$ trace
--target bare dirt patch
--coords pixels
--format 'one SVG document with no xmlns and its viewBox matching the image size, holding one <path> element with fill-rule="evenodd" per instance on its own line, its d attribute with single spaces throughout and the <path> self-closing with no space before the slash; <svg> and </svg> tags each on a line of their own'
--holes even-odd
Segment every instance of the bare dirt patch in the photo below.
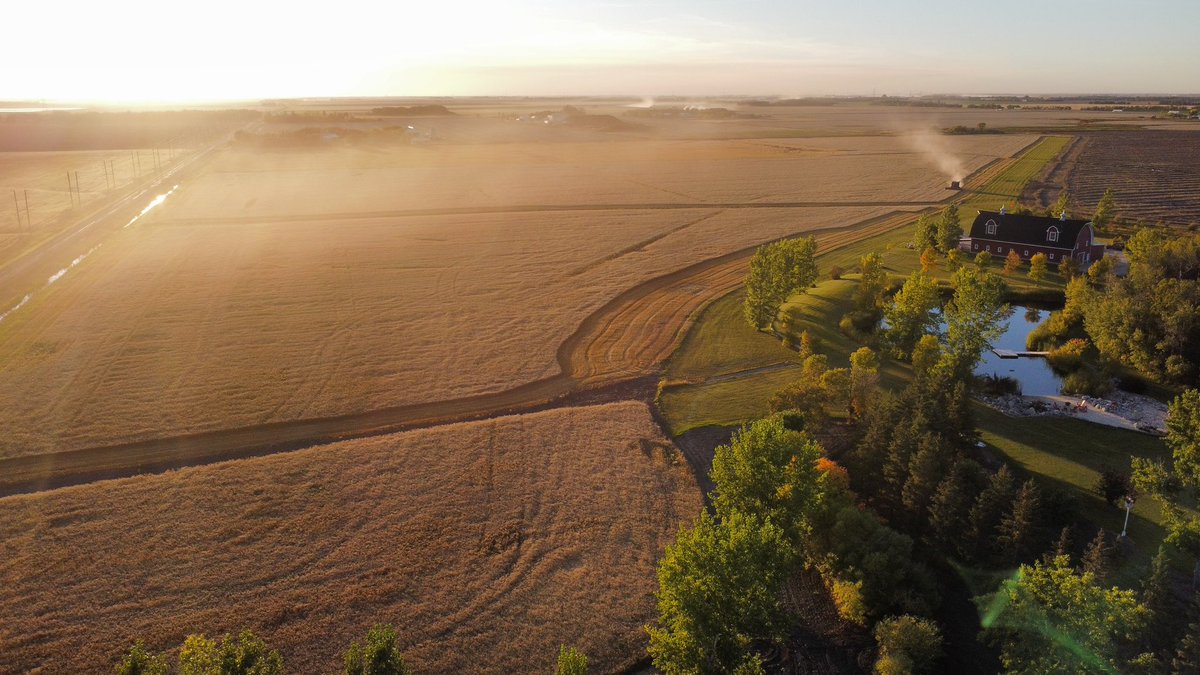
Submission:
<svg viewBox="0 0 1200 675">
<path fill-rule="evenodd" d="M 141 637 L 156 650 L 177 645 L 185 634 L 252 628 L 280 649 L 293 672 L 336 671 L 343 649 L 375 622 L 396 622 L 407 658 L 418 672 L 549 672 L 560 642 L 579 646 L 602 673 L 620 670 L 642 658 L 645 641 L 642 625 L 654 618 L 654 563 L 677 529 L 697 515 L 702 499 L 685 463 L 655 425 L 645 404 L 631 402 L 544 412 L 342 443 L 292 453 L 0 500 L 0 670 L 92 671 L 108 669 L 131 640 Z"/>
</svg>

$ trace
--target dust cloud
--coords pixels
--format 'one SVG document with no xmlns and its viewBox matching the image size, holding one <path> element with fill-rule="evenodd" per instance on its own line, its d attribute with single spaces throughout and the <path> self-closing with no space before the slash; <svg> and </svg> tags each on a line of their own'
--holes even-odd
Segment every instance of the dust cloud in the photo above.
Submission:
<svg viewBox="0 0 1200 675">
<path fill-rule="evenodd" d="M 919 152 L 952 181 L 962 181 L 967 173 L 963 160 L 955 154 L 944 137 L 933 128 L 923 128 L 905 131 L 900 135 L 910 147 Z"/>
</svg>

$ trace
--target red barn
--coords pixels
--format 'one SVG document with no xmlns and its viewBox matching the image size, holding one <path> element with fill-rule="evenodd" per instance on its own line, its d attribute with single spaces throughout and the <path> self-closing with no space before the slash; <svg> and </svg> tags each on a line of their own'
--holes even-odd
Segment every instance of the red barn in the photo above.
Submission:
<svg viewBox="0 0 1200 675">
<path fill-rule="evenodd" d="M 980 211 L 969 230 L 969 237 L 960 241 L 960 249 L 975 254 L 985 251 L 1002 258 L 1014 249 L 1024 262 L 1037 253 L 1044 253 L 1051 264 L 1056 265 L 1069 256 L 1085 266 L 1102 258 L 1106 247 L 1102 244 L 1095 243 L 1093 227 L 1091 221 L 1060 218 L 1009 214 L 1002 208 L 1000 212 Z"/>
</svg>

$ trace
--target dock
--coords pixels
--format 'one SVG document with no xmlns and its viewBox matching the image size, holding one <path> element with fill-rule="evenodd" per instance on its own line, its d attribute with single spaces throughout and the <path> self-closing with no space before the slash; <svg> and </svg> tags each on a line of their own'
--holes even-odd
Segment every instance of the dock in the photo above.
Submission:
<svg viewBox="0 0 1200 675">
<path fill-rule="evenodd" d="M 996 348 L 991 349 L 995 355 L 1002 359 L 1014 359 L 1020 357 L 1044 357 L 1048 355 L 1049 351 L 1018 351 Z"/>
</svg>

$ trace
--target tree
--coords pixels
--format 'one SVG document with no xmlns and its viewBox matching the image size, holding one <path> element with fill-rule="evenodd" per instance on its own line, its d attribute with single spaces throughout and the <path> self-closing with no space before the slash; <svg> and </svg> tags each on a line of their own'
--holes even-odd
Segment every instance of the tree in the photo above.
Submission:
<svg viewBox="0 0 1200 675">
<path fill-rule="evenodd" d="M 908 477 L 901 492 L 901 500 L 906 509 L 916 517 L 923 520 L 937 489 L 942 481 L 953 455 L 952 450 L 940 435 L 927 432 L 919 440 L 916 453 L 911 458 L 908 469 Z"/>
<path fill-rule="evenodd" d="M 927 377 L 941 359 L 942 351 L 940 342 L 935 335 L 926 334 L 921 336 L 912 352 L 912 364 L 915 374 L 919 377 Z"/>
<path fill-rule="evenodd" d="M 1096 579 L 1097 583 L 1105 583 L 1111 571 L 1111 563 L 1115 552 L 1115 548 L 1106 531 L 1102 528 L 1098 531 L 1096 536 L 1085 550 L 1082 560 L 1082 567 L 1084 571 L 1091 574 Z"/>
<path fill-rule="evenodd" d="M 931 218 L 928 214 L 923 214 L 917 219 L 913 243 L 913 248 L 919 251 L 923 251 L 928 248 L 936 248 L 938 240 L 938 223 Z"/>
<path fill-rule="evenodd" d="M 1108 466 L 1102 466 L 1097 482 L 1096 490 L 1110 506 L 1117 506 L 1120 499 L 1131 494 L 1133 490 L 1129 475 Z"/>
<path fill-rule="evenodd" d="M 997 541 L 1002 549 L 1008 554 L 1009 560 L 1018 561 L 1028 556 L 1034 548 L 1035 542 L 1034 528 L 1038 519 L 1041 500 L 1040 492 L 1033 480 L 1029 478 L 1017 492 L 1010 509 L 1001 520 L 997 528 L 998 534 Z"/>
<path fill-rule="evenodd" d="M 558 657 L 555 671 L 555 675 L 586 675 L 588 660 L 586 656 L 580 651 L 572 647 L 568 647 L 564 645 L 560 645 L 560 651 Z"/>
<path fill-rule="evenodd" d="M 137 641 L 123 657 L 116 667 L 116 675 L 168 675 L 169 671 L 167 661 L 163 656 L 154 654 L 146 649 L 141 641 Z"/>
<path fill-rule="evenodd" d="M 959 379 L 967 380 L 985 348 L 1002 333 L 1001 322 L 1008 307 L 1002 301 L 1005 287 L 1003 281 L 994 274 L 965 267 L 956 272 L 954 278 L 955 292 L 943 311 L 946 320 L 947 340 L 943 359 L 949 371 Z"/>
<path fill-rule="evenodd" d="M 983 469 L 972 460 L 959 460 L 951 469 L 946 479 L 937 486 L 929 506 L 929 521 L 934 539 L 949 550 L 962 549 L 964 534 L 969 533 L 970 523 L 968 516 L 973 500 L 978 493 L 977 485 L 982 481 Z"/>
<path fill-rule="evenodd" d="M 909 356 L 922 336 L 938 325 L 937 310 L 942 303 L 936 286 L 930 277 L 923 273 L 914 270 L 883 312 L 888 325 L 885 341 L 896 358 L 905 358 Z"/>
<path fill-rule="evenodd" d="M 822 490 L 821 474 L 817 471 L 816 462 L 822 455 L 821 447 L 807 434 L 786 429 L 781 417 L 777 415 L 756 421 L 736 432 L 728 445 L 719 446 L 716 450 L 710 475 L 715 486 L 713 503 L 718 515 L 724 520 L 735 512 L 752 514 L 778 526 L 788 535 L 788 540 L 797 546 L 808 528 L 810 513 L 820 505 Z"/>
<path fill-rule="evenodd" d="M 1101 588 L 1090 573 L 1079 573 L 1071 568 L 1069 558 L 1061 555 L 1048 564 L 1021 565 L 1015 577 L 1002 583 L 1000 589 L 985 601 L 981 618 L 988 637 L 1000 644 L 1002 665 L 1007 673 L 1103 673 L 1120 671 L 1117 649 L 1118 641 L 1135 639 L 1148 613 L 1138 603 L 1133 591 Z"/>
<path fill-rule="evenodd" d="M 951 272 L 955 271 L 963 265 L 962 253 L 957 249 L 951 249 L 946 254 L 946 260 L 947 270 Z"/>
<path fill-rule="evenodd" d="M 410 675 L 411 671 L 407 667 L 397 644 L 397 633 L 391 625 L 379 624 L 369 630 L 362 645 L 356 641 L 352 643 L 343 658 L 345 675 Z"/>
<path fill-rule="evenodd" d="M 937 224 L 938 249 L 945 254 L 956 248 L 963 233 L 957 204 L 952 203 L 943 210 Z"/>
<path fill-rule="evenodd" d="M 1022 263 L 1021 257 L 1016 252 L 1014 249 L 1011 248 L 1005 259 L 1003 270 L 1004 274 L 1011 275 L 1015 273 Z"/>
<path fill-rule="evenodd" d="M 1027 276 L 1036 283 L 1040 285 L 1046 274 L 1048 269 L 1047 256 L 1043 253 L 1037 253 L 1030 258 L 1030 268 Z"/>
<path fill-rule="evenodd" d="M 876 624 L 874 635 L 879 648 L 880 659 L 902 657 L 901 662 L 905 662 L 910 666 L 907 672 L 916 673 L 929 672 L 935 664 L 941 652 L 942 638 L 940 631 L 934 622 L 909 615 L 884 618 Z"/>
<path fill-rule="evenodd" d="M 830 398 L 830 393 L 827 387 L 829 383 L 825 376 L 827 369 L 827 356 L 820 354 L 815 354 L 805 359 L 799 378 L 773 394 L 767 403 L 771 412 L 795 412 L 804 422 L 806 427 L 811 429 L 820 428 L 827 421 L 826 404 Z"/>
<path fill-rule="evenodd" d="M 987 251 L 980 251 L 976 256 L 974 260 L 977 267 L 982 270 L 985 269 L 991 265 L 993 256 Z"/>
<path fill-rule="evenodd" d="M 978 494 L 968 515 L 970 537 L 981 550 L 991 542 L 994 533 L 1004 515 L 1005 510 L 1011 503 L 1015 495 L 1014 480 L 1006 464 L 1002 465 L 998 471 L 989 478 L 987 487 Z"/>
<path fill-rule="evenodd" d="M 263 640 L 249 630 L 241 632 L 236 638 L 230 635 L 223 636 L 219 643 L 202 635 L 189 635 L 184 643 L 179 658 L 179 675 L 281 675 L 283 671 L 283 661 L 278 651 L 271 650 Z"/>
<path fill-rule="evenodd" d="M 878 391 L 878 379 L 879 359 L 877 354 L 868 347 L 861 347 L 850 355 L 850 402 L 856 417 L 862 419 Z"/>
<path fill-rule="evenodd" d="M 1185 391 L 1170 403 L 1168 409 L 1166 444 L 1171 448 L 1175 472 L 1185 484 L 1195 487 L 1200 485 L 1200 390 L 1192 389 Z"/>
<path fill-rule="evenodd" d="M 750 263 L 750 272 L 745 282 L 746 294 L 744 313 L 748 322 L 757 329 L 769 327 L 782 305 L 791 294 L 807 290 L 819 276 L 815 260 L 816 240 L 812 237 L 797 239 L 790 239 L 763 245 L 758 248 Z"/>
<path fill-rule="evenodd" d="M 855 310 L 862 312 L 877 312 L 881 304 L 881 300 L 886 284 L 887 274 L 883 267 L 882 257 L 877 253 L 873 252 L 860 258 L 861 277 L 854 298 Z"/>
<path fill-rule="evenodd" d="M 1106 230 L 1108 225 L 1113 220 L 1114 212 L 1116 206 L 1114 193 L 1111 188 L 1106 188 L 1094 211 L 1092 222 L 1096 228 L 1102 231 Z"/>
<path fill-rule="evenodd" d="M 1079 263 L 1072 257 L 1068 256 L 1061 259 L 1058 268 L 1058 273 L 1062 276 L 1064 280 L 1069 281 L 1079 274 Z"/>
<path fill-rule="evenodd" d="M 753 640 L 778 638 L 786 622 L 778 602 L 779 591 L 793 560 L 792 547 L 779 526 L 736 510 L 718 521 L 704 510 L 693 528 L 681 530 L 674 544 L 668 546 L 658 566 L 658 625 L 648 628 L 650 643 L 648 650 L 655 667 L 670 675 L 688 673 L 723 673 L 753 666 L 758 657 L 747 652 Z"/>
<path fill-rule="evenodd" d="M 1141 603 L 1148 611 L 1149 617 L 1142 641 L 1142 646 L 1158 653 L 1164 653 L 1168 647 L 1177 642 L 1186 623 L 1180 618 L 1186 615 L 1176 599 L 1170 580 L 1170 566 L 1165 548 L 1160 546 L 1151 563 L 1151 569 L 1143 584 L 1140 596 Z"/>
<path fill-rule="evenodd" d="M 1068 211 L 1070 200 L 1070 195 L 1068 191 L 1064 189 L 1060 194 L 1058 199 L 1048 208 L 1047 215 L 1051 217 L 1063 217 Z"/>
<path fill-rule="evenodd" d="M 1200 672 L 1200 620 L 1189 624 L 1182 640 L 1178 644 L 1175 655 L 1171 662 L 1172 674 L 1186 675 Z"/>
<path fill-rule="evenodd" d="M 933 247 L 928 247 L 922 251 L 919 260 L 922 272 L 928 274 L 938 269 L 938 251 Z"/>
</svg>

